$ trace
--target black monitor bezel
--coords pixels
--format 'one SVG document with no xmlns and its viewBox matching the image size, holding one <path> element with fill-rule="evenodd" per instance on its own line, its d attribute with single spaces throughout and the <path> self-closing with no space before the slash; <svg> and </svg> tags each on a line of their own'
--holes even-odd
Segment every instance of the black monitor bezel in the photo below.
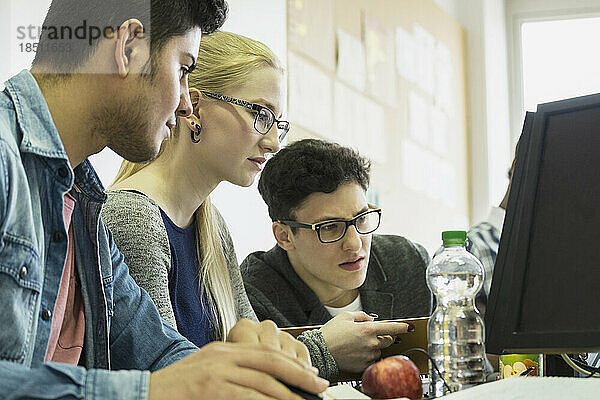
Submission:
<svg viewBox="0 0 600 400">
<path fill-rule="evenodd" d="M 525 276 L 529 251 L 529 240 L 518 240 L 530 237 L 533 214 L 538 186 L 540 167 L 548 118 L 553 115 L 572 112 L 600 106 L 600 94 L 586 96 L 539 105 L 536 113 L 527 113 L 517 151 L 512 183 L 508 201 L 505 220 L 499 246 L 485 319 L 486 329 L 486 350 L 492 354 L 515 353 L 558 353 L 600 350 L 600 331 L 588 332 L 561 331 L 549 332 L 520 332 L 518 329 Z"/>
</svg>

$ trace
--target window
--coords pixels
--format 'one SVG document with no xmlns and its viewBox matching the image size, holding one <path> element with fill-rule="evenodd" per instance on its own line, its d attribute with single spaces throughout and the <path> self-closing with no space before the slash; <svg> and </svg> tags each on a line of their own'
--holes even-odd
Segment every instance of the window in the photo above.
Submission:
<svg viewBox="0 0 600 400">
<path fill-rule="evenodd" d="M 597 49 L 597 41 L 600 36 L 600 18 L 595 17 L 534 22 L 527 22 L 522 25 L 522 33 L 523 111 L 535 111 L 538 104 L 573 97 L 600 92 L 600 53 Z"/>
</svg>

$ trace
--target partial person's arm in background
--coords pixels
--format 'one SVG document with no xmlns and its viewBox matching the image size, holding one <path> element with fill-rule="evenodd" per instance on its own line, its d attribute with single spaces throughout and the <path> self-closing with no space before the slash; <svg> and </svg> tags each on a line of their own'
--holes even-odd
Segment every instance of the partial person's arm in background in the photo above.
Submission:
<svg viewBox="0 0 600 400">
<path fill-rule="evenodd" d="M 482 288 L 486 300 L 488 298 L 492 280 L 495 261 L 497 254 L 500 234 L 488 223 L 484 222 L 472 227 L 467 234 L 468 241 L 467 250 L 477 258 L 483 264 L 485 276 Z"/>
<path fill-rule="evenodd" d="M 124 191 L 112 191 L 107 191 L 109 198 L 102 210 L 102 219 L 112 232 L 117 247 L 124 254 L 126 262 L 129 268 L 129 273 L 140 287 L 147 291 L 162 317 L 177 330 L 177 326 L 171 302 L 168 284 L 171 265 L 171 256 L 168 238 L 158 206 L 150 199 L 142 194 Z"/>
</svg>

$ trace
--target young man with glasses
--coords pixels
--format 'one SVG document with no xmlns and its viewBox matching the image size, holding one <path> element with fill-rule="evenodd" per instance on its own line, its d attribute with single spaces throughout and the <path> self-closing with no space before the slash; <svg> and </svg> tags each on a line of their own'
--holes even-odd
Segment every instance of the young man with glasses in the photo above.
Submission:
<svg viewBox="0 0 600 400">
<path fill-rule="evenodd" d="M 394 342 L 396 336 L 410 329 L 406 324 L 390 323 L 373 323 L 374 318 L 389 319 L 423 316 L 431 314 L 432 297 L 425 281 L 425 271 L 429 258 L 424 248 L 398 236 L 372 234 L 379 227 L 382 211 L 366 202 L 366 194 L 369 184 L 370 163 L 353 150 L 333 143 L 307 138 L 294 143 L 277 153 L 265 166 L 258 187 L 268 208 L 277 245 L 267 252 L 255 252 L 245 259 L 241 267 L 247 293 L 259 319 L 271 319 L 281 327 L 324 324 L 315 334 L 321 337 L 321 351 L 331 355 L 326 366 L 317 367 L 359 373 L 380 357 L 381 350 Z"/>
</svg>

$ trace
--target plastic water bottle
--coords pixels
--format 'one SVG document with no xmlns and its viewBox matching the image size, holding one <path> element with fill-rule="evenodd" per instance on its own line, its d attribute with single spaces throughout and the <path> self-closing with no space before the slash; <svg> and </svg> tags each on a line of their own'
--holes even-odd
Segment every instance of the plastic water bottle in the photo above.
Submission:
<svg viewBox="0 0 600 400">
<path fill-rule="evenodd" d="M 485 381 L 485 366 L 484 323 L 474 304 L 475 296 L 482 286 L 484 279 L 484 270 L 480 261 L 466 250 L 466 231 L 446 231 L 442 234 L 443 246 L 442 251 L 436 254 L 427 268 L 427 284 L 436 297 L 437 307 L 430 318 L 428 328 L 429 353 L 446 381 L 451 391 L 456 391 Z M 430 375 L 431 381 L 429 395 L 437 397 L 442 396 L 448 392 L 441 378 L 430 364 Z"/>
</svg>

